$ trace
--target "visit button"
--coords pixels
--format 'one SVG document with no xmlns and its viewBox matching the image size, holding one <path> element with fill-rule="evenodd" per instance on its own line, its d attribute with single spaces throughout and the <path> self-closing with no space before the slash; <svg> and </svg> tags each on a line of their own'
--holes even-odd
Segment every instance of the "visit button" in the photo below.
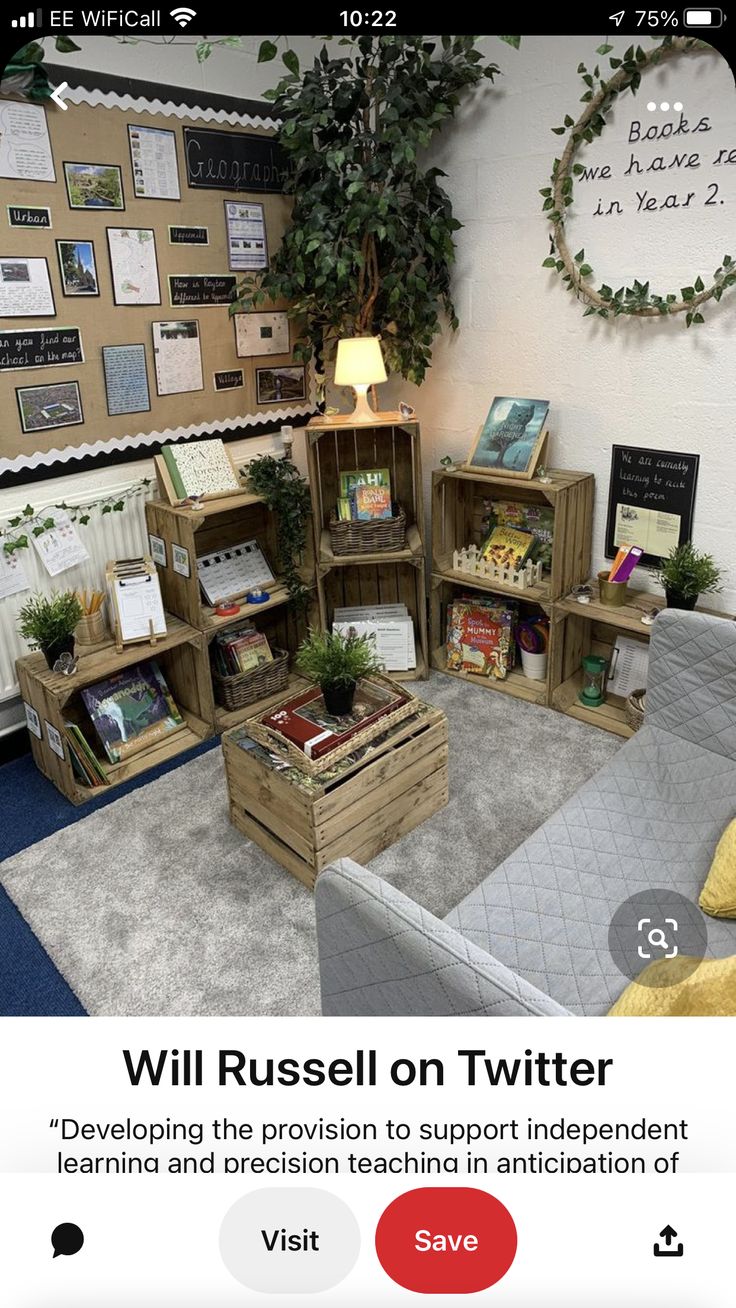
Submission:
<svg viewBox="0 0 736 1308">
<path fill-rule="evenodd" d="M 472 1188 L 428 1187 L 409 1191 L 399 1196 L 383 1212 L 376 1229 L 376 1249 L 380 1263 L 389 1277 L 404 1288 L 418 1293 L 471 1293 L 485 1289 L 499 1281 L 511 1267 L 517 1249 L 517 1233 L 513 1219 L 503 1204 L 487 1192 Z"/>
</svg>

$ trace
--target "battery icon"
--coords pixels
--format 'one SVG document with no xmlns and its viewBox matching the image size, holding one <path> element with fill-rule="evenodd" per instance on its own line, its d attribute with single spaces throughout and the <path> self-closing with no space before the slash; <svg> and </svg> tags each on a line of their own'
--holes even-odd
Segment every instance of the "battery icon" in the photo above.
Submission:
<svg viewBox="0 0 736 1308">
<path fill-rule="evenodd" d="M 709 28 L 716 28 L 721 26 L 723 21 L 723 11 L 718 7 L 717 9 L 689 9 L 684 11 L 684 24 L 686 27 Z"/>
</svg>

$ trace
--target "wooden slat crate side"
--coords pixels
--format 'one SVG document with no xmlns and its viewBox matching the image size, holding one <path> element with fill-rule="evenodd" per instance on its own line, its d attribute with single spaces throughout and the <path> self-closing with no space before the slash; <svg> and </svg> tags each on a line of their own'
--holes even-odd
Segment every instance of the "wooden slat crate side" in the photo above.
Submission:
<svg viewBox="0 0 736 1308">
<path fill-rule="evenodd" d="M 245 779 L 252 792 L 261 787 L 272 795 L 275 805 L 283 805 L 285 810 L 299 814 L 305 820 L 311 817 L 313 801 L 312 797 L 282 776 L 279 772 L 267 767 L 248 750 L 243 750 L 226 735 L 222 737 L 221 745 L 223 752 L 227 781 Z"/>
<path fill-rule="evenodd" d="M 209 664 L 208 646 L 205 637 L 201 636 L 198 640 L 183 643 L 162 655 L 159 661 L 162 672 L 177 705 L 205 723 L 212 724 L 214 716 L 214 704 Z M 155 646 L 151 651 L 151 656 L 156 657 Z"/>
<path fill-rule="evenodd" d="M 148 532 L 164 540 L 166 547 L 167 565 L 156 565 L 165 609 L 195 627 L 201 626 L 201 606 L 198 581 L 196 573 L 194 535 L 189 519 L 179 514 L 173 513 L 168 506 L 158 502 L 146 502 L 145 509 Z M 172 547 L 174 543 L 187 550 L 189 557 L 190 577 L 186 578 L 173 570 Z"/>
<path fill-rule="evenodd" d="M 381 807 L 380 812 L 365 819 L 349 832 L 344 832 L 318 851 L 316 862 L 319 871 L 340 857 L 348 857 L 364 862 L 393 843 L 398 838 L 397 831 L 402 834 L 416 825 L 447 802 L 448 786 L 448 772 L 446 764 L 434 771 L 429 779 L 425 777 Z"/>
<path fill-rule="evenodd" d="M 314 849 L 313 832 L 310 824 L 304 822 L 302 826 L 295 825 L 296 820 L 293 814 L 278 809 L 271 798 L 253 794 L 241 779 L 236 782 L 231 782 L 229 786 L 229 795 L 231 803 L 245 815 L 263 826 L 307 862 L 314 863 Z"/>
<path fill-rule="evenodd" d="M 431 507 L 431 554 L 433 567 L 437 567 L 437 560 L 449 550 L 452 551 L 452 545 L 448 543 L 451 538 L 452 530 L 451 484 L 442 472 L 435 470 L 432 474 Z"/>
<path fill-rule="evenodd" d="M 442 767 L 446 767 L 448 762 L 448 745 L 444 743 L 424 751 L 393 771 L 379 791 L 373 790 L 357 797 L 338 814 L 327 821 L 314 825 L 314 846 L 319 851 L 341 837 L 349 838 L 353 831 L 360 831 L 365 820 L 371 818 L 378 823 L 384 811 L 393 801 L 425 779 L 429 779 Z"/>
<path fill-rule="evenodd" d="M 230 819 L 233 825 L 248 839 L 252 840 L 272 858 L 304 884 L 308 889 L 313 890 L 316 877 L 316 869 L 297 855 L 282 841 L 236 805 L 230 804 Z"/>
<path fill-rule="evenodd" d="M 389 821 L 385 821 L 377 831 L 371 833 L 365 842 L 349 856 L 359 863 L 365 864 L 417 827 L 447 804 L 449 799 L 449 791 L 447 769 L 442 769 L 432 777 L 431 783 L 425 783 L 416 802 Z"/>
<path fill-rule="evenodd" d="M 373 762 L 366 764 L 345 779 L 330 786 L 323 795 L 314 799 L 314 824 L 319 825 L 329 821 L 357 799 L 381 786 L 403 768 L 425 753 L 442 746 L 447 743 L 447 724 L 444 715 L 438 709 L 416 721 L 408 719 L 399 730 L 390 747 Z"/>
<path fill-rule="evenodd" d="M 43 739 L 29 731 L 32 754 L 36 766 L 60 791 L 75 802 L 80 802 L 75 793 L 76 789 L 64 731 L 64 721 L 58 698 L 41 682 L 28 674 L 21 660 L 16 665 L 21 697 L 37 712 Z M 60 733 L 64 742 L 64 760 L 60 759 L 49 745 L 46 722 L 50 722 Z"/>
</svg>

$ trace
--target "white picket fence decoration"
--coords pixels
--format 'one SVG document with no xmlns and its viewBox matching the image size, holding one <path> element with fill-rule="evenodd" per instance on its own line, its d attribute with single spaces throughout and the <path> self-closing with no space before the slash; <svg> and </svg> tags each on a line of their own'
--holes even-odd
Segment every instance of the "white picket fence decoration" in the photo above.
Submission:
<svg viewBox="0 0 736 1308">
<path fill-rule="evenodd" d="M 503 568 L 482 557 L 480 549 L 474 544 L 461 550 L 454 550 L 453 555 L 453 570 L 522 590 L 540 584 L 543 578 L 543 567 L 541 562 L 528 561 L 521 569 Z"/>
</svg>

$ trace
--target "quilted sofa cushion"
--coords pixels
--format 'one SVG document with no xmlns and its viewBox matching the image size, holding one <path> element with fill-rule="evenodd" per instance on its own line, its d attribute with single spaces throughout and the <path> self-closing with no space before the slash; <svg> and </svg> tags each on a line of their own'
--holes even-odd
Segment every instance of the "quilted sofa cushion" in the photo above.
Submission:
<svg viewBox="0 0 736 1308">
<path fill-rule="evenodd" d="M 722 712 L 722 695 L 712 691 L 705 704 L 701 692 L 679 684 L 689 673 L 670 672 L 670 695 L 697 696 L 698 706 L 672 708 L 670 700 L 658 697 L 659 707 L 643 727 L 602 769 L 452 911 L 444 921 L 575 1014 L 604 1015 L 628 984 L 610 957 L 607 940 L 611 918 L 621 903 L 636 892 L 658 887 L 675 890 L 697 903 L 719 838 L 736 811 L 736 743 L 730 759 L 723 750 L 732 730 Z M 736 922 L 702 917 L 708 932 L 708 953 L 719 958 L 736 952 Z M 704 631 L 704 658 L 720 663 L 721 652 Z M 668 730 L 648 723 L 666 716 Z M 704 715 L 711 716 L 710 728 L 702 726 Z"/>
<path fill-rule="evenodd" d="M 647 723 L 667 730 L 679 737 L 736 761 L 736 623 L 726 619 L 717 619 L 702 613 L 664 610 L 656 619 L 651 646 L 647 695 Z"/>
</svg>

